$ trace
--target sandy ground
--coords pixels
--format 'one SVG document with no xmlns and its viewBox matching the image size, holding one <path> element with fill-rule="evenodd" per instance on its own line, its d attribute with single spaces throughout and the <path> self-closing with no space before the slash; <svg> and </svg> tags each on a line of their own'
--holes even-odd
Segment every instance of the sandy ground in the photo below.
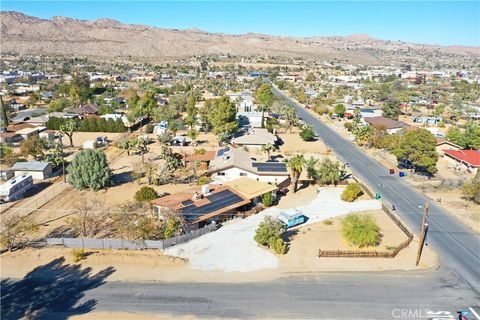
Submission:
<svg viewBox="0 0 480 320">
<path fill-rule="evenodd" d="M 90 312 L 90 313 L 83 315 L 69 317 L 68 319 L 73 320 L 113 320 L 111 319 L 120 320 L 147 320 L 151 319 L 158 320 L 167 320 L 174 319 L 183 320 L 187 320 L 200 319 L 194 316 L 184 316 L 174 315 L 168 314 L 164 315 L 140 313 L 122 312 Z M 208 318 L 214 320 L 219 318 Z M 223 317 L 220 319 L 229 319 Z"/>
<path fill-rule="evenodd" d="M 299 135 L 299 128 L 293 128 L 291 135 L 288 130 L 285 132 L 279 132 L 278 135 L 283 141 L 285 143 L 279 147 L 280 152 L 286 155 L 291 155 L 299 153 L 306 154 L 313 154 L 326 155 L 330 153 L 328 148 L 326 146 L 321 140 L 311 141 L 307 142 L 303 141 Z"/>
</svg>

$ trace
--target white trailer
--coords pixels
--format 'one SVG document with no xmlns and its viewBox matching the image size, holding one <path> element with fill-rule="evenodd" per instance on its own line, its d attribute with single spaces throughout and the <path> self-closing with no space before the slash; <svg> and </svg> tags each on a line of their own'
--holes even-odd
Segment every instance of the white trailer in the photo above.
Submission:
<svg viewBox="0 0 480 320">
<path fill-rule="evenodd" d="M 0 186 L 0 202 L 7 202 L 16 200 L 22 197 L 25 192 L 30 189 L 33 185 L 33 177 L 29 174 L 22 174 L 24 175 L 17 176 L 9 180 Z"/>
</svg>

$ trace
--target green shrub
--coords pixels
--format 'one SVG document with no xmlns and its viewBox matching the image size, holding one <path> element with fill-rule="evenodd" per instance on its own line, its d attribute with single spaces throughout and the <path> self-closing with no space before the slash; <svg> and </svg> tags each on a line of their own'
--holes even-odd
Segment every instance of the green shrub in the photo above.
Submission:
<svg viewBox="0 0 480 320">
<path fill-rule="evenodd" d="M 341 193 L 341 198 L 343 201 L 352 202 L 355 200 L 361 195 L 363 191 L 361 187 L 358 183 L 350 183 L 344 190 L 342 194 Z"/>
<path fill-rule="evenodd" d="M 269 243 L 269 248 L 276 254 L 282 255 L 286 253 L 287 246 L 283 239 L 279 237 L 272 239 Z"/>
<path fill-rule="evenodd" d="M 157 192 L 152 188 L 147 186 L 144 186 L 135 193 L 134 198 L 136 201 L 141 202 L 150 201 L 158 198 L 159 197 Z"/>
<path fill-rule="evenodd" d="M 204 176 L 203 176 L 199 177 L 199 178 L 197 182 L 198 185 L 204 185 L 209 183 L 209 181 L 208 177 Z"/>
<path fill-rule="evenodd" d="M 265 246 L 269 244 L 273 240 L 281 236 L 285 229 L 284 224 L 280 221 L 269 216 L 266 216 L 263 221 L 257 228 L 255 233 L 254 240 L 261 245 Z"/>
<path fill-rule="evenodd" d="M 106 187 L 110 184 L 111 172 L 108 166 L 107 159 L 104 153 L 100 151 L 87 149 L 89 150 L 84 150 L 77 153 L 68 168 L 68 182 L 75 188 L 80 190 L 83 189 L 90 188 L 96 191 Z"/>
<path fill-rule="evenodd" d="M 75 262 L 78 262 L 85 259 L 86 257 L 86 253 L 84 248 L 79 248 L 75 249 L 72 249 L 71 253 L 73 257 Z"/>
<path fill-rule="evenodd" d="M 327 219 L 323 221 L 323 224 L 326 225 L 333 225 L 333 221 L 331 219 Z"/>
<path fill-rule="evenodd" d="M 269 193 L 265 193 L 262 197 L 262 203 L 264 207 L 269 207 L 273 205 L 274 199 L 274 198 L 271 192 L 267 192 Z"/>
<path fill-rule="evenodd" d="M 360 247 L 375 246 L 379 244 L 380 240 L 380 235 L 379 228 L 374 219 L 371 215 L 363 214 L 351 214 L 342 220 L 342 233 L 344 237 L 351 245 Z"/>
<path fill-rule="evenodd" d="M 199 149 L 194 149 L 194 154 L 200 154 L 202 155 L 206 153 L 206 150 L 203 148 L 197 148 Z"/>
<path fill-rule="evenodd" d="M 345 122 L 344 125 L 345 129 L 346 129 L 350 132 L 352 131 L 353 127 L 353 126 L 352 122 Z"/>
<path fill-rule="evenodd" d="M 473 179 L 469 181 L 468 181 L 463 185 L 461 190 L 462 190 L 463 197 L 467 200 L 472 201 L 478 204 L 480 204 L 480 180 Z"/>
<path fill-rule="evenodd" d="M 440 128 L 444 128 L 445 127 L 445 123 L 443 121 L 439 121 L 441 122 L 437 123 L 437 126 Z"/>
<path fill-rule="evenodd" d="M 314 129 L 310 126 L 305 126 L 300 133 L 300 137 L 305 141 L 310 141 L 314 140 L 315 136 L 315 134 Z"/>
</svg>

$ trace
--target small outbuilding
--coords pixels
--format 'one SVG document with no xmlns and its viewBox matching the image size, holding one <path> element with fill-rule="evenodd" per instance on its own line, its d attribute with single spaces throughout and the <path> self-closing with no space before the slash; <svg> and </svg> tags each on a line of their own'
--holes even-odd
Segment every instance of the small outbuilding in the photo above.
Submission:
<svg viewBox="0 0 480 320">
<path fill-rule="evenodd" d="M 303 213 L 298 210 L 291 208 L 293 209 L 287 209 L 283 211 L 278 215 L 278 219 L 285 224 L 288 228 L 293 227 L 306 222 L 307 218 Z"/>
<path fill-rule="evenodd" d="M 52 174 L 52 167 L 51 163 L 34 161 L 30 161 L 28 162 L 18 162 L 13 165 L 11 169 L 14 171 L 14 175 L 17 176 L 25 174 L 31 175 L 33 179 L 38 180 L 43 180 L 50 177 Z"/>
</svg>

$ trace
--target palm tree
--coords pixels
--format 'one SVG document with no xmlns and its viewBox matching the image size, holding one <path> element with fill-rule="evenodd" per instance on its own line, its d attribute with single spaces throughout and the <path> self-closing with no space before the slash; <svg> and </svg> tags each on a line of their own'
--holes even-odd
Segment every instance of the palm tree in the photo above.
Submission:
<svg viewBox="0 0 480 320">
<path fill-rule="evenodd" d="M 290 169 L 291 174 L 291 178 L 294 185 L 294 193 L 297 191 L 298 181 L 301 173 L 303 169 L 303 166 L 305 162 L 304 156 L 302 155 L 296 155 L 288 160 L 287 164 Z"/>
</svg>

